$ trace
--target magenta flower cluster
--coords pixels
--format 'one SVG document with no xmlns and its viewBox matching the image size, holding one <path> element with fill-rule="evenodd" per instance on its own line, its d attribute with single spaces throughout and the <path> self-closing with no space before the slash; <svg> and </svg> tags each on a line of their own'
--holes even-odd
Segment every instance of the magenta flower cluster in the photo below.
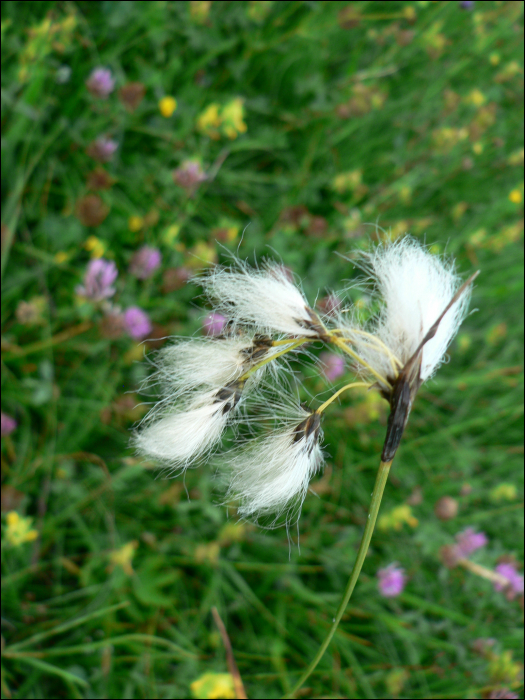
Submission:
<svg viewBox="0 0 525 700">
<path fill-rule="evenodd" d="M 515 566 L 510 563 L 501 563 L 496 566 L 495 572 L 505 577 L 508 581 L 507 587 L 499 583 L 495 583 L 494 586 L 496 591 L 505 591 L 511 600 L 515 597 L 524 593 L 524 579 L 523 575 L 519 574 Z"/>
<path fill-rule="evenodd" d="M 17 421 L 13 418 L 4 412 L 0 412 L 1 422 L 1 435 L 2 437 L 10 434 L 16 429 L 17 425 Z"/>
<path fill-rule="evenodd" d="M 89 262 L 84 278 L 83 284 L 76 287 L 77 294 L 92 302 L 103 302 L 115 295 L 116 289 L 113 285 L 118 275 L 118 271 L 114 262 L 99 258 Z M 147 313 L 138 307 L 134 306 L 129 308 L 122 313 L 113 307 L 107 310 L 107 314 L 115 318 L 115 323 L 121 322 L 128 334 L 136 340 L 142 340 L 152 332 L 152 325 Z M 151 271 L 152 267 L 151 255 L 145 263 L 149 265 L 148 270 Z M 152 262 L 160 264 L 160 253 L 156 256 Z M 156 249 L 148 249 L 151 251 Z"/>
<path fill-rule="evenodd" d="M 393 563 L 385 568 L 381 569 L 377 572 L 378 582 L 378 586 L 381 596 L 389 598 L 396 597 L 402 593 L 406 584 L 406 576 L 404 570 L 395 563 Z"/>
<path fill-rule="evenodd" d="M 134 254 L 131 260 L 129 269 L 130 273 L 139 279 L 149 279 L 161 265 L 162 257 L 159 249 L 148 246 L 144 246 Z"/>
<path fill-rule="evenodd" d="M 130 307 L 123 313 L 124 325 L 129 335 L 136 340 L 141 340 L 148 336 L 152 330 L 152 326 L 148 316 L 143 310 L 138 307 Z"/>
<path fill-rule="evenodd" d="M 203 324 L 203 328 L 207 335 L 215 336 L 221 334 L 224 328 L 226 322 L 226 318 L 222 315 L 218 313 L 212 312 L 204 319 Z"/>
<path fill-rule="evenodd" d="M 322 364 L 323 370 L 322 369 L 324 375 L 328 381 L 334 381 L 344 374 L 345 370 L 345 362 L 342 356 L 329 352 L 324 352 L 320 354 L 320 360 Z"/>
<path fill-rule="evenodd" d="M 101 301 L 109 298 L 114 295 L 116 290 L 113 285 L 118 275 L 118 271 L 114 262 L 101 258 L 90 261 L 88 265 L 84 278 L 84 284 L 76 287 L 76 293 L 81 296 L 92 301 Z"/>
<path fill-rule="evenodd" d="M 93 96 L 105 100 L 114 89 L 115 83 L 114 79 L 110 70 L 102 67 L 98 67 L 93 70 L 86 82 L 86 87 Z"/>
</svg>

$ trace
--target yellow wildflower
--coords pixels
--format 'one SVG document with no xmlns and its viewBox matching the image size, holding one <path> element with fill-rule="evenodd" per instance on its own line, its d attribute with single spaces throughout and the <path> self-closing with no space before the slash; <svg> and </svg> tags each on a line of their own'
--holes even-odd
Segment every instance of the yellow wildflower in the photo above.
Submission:
<svg viewBox="0 0 525 700">
<path fill-rule="evenodd" d="M 217 673 L 207 672 L 190 684 L 191 691 L 194 698 L 201 699 L 228 699 L 235 698 L 234 683 L 232 675 L 228 673 Z"/>
<path fill-rule="evenodd" d="M 335 176 L 332 182 L 332 188 L 340 194 L 350 191 L 359 186 L 362 182 L 362 170 L 360 169 L 341 173 Z"/>
<path fill-rule="evenodd" d="M 495 502 L 508 501 L 512 501 L 516 500 L 518 496 L 518 492 L 516 486 L 511 483 L 501 483 L 491 490 L 490 495 L 491 500 Z"/>
<path fill-rule="evenodd" d="M 218 561 L 220 553 L 220 546 L 219 542 L 209 542 L 211 543 L 201 544 L 196 547 L 194 555 L 197 562 L 202 563 L 207 562 L 213 565 L 215 565 Z"/>
<path fill-rule="evenodd" d="M 243 120 L 244 116 L 244 108 L 242 98 L 235 98 L 224 106 L 221 111 L 222 128 L 223 132 L 228 138 L 233 139 L 237 137 L 239 133 L 244 133 L 247 131 L 247 127 Z"/>
<path fill-rule="evenodd" d="M 481 142 L 477 142 L 473 144 L 472 148 L 473 152 L 477 155 L 479 155 L 483 152 L 484 148 L 483 144 Z"/>
<path fill-rule="evenodd" d="M 64 251 L 60 251 L 55 254 L 54 259 L 57 264 L 61 264 L 67 262 L 71 254 Z"/>
<path fill-rule="evenodd" d="M 222 120 L 219 114 L 220 106 L 218 103 L 210 103 L 197 118 L 197 128 L 204 133 L 214 139 L 218 139 L 220 135 L 217 129 L 221 124 Z"/>
<path fill-rule="evenodd" d="M 508 650 L 498 655 L 494 654 L 491 659 L 489 665 L 488 670 L 491 681 L 500 683 L 511 684 L 518 681 L 520 679 L 522 672 L 522 665 L 518 662 L 514 661 L 512 650 Z"/>
<path fill-rule="evenodd" d="M 171 246 L 174 244 L 175 240 L 178 236 L 180 231 L 180 225 L 176 224 L 172 224 L 165 229 L 162 235 L 162 240 L 166 245 Z"/>
<path fill-rule="evenodd" d="M 497 66 L 500 63 L 501 59 L 500 55 L 496 52 L 492 52 L 489 57 L 490 62 L 493 66 Z"/>
<path fill-rule="evenodd" d="M 193 270 L 200 269 L 216 262 L 217 258 L 217 254 L 215 246 L 213 244 L 209 244 L 203 241 L 199 241 L 192 249 L 192 255 L 185 262 L 185 266 Z"/>
<path fill-rule="evenodd" d="M 6 516 L 6 522 L 7 526 L 6 535 L 8 542 L 14 546 L 19 546 L 24 543 L 35 540 L 38 536 L 38 531 L 34 529 L 31 529 L 33 519 L 29 517 L 22 519 L 16 511 L 9 511 Z"/>
<path fill-rule="evenodd" d="M 171 117 L 177 108 L 177 103 L 176 99 L 170 96 L 165 96 L 159 101 L 158 106 L 161 113 L 163 117 L 167 118 Z"/>
<path fill-rule="evenodd" d="M 397 530 L 401 530 L 403 524 L 407 524 L 414 529 L 418 524 L 418 520 L 413 516 L 411 508 L 409 505 L 403 504 L 395 508 L 389 513 L 385 513 L 379 518 L 378 525 L 379 529 L 384 530 L 394 529 Z"/>
<path fill-rule="evenodd" d="M 144 223 L 144 219 L 137 215 L 131 215 L 128 220 L 128 227 L 131 232 L 137 232 L 143 227 Z"/>
<path fill-rule="evenodd" d="M 133 569 L 131 563 L 133 557 L 138 546 L 138 542 L 134 540 L 127 543 L 120 548 L 110 553 L 110 560 L 113 567 L 120 566 L 126 574 L 129 575 L 133 574 Z"/>
<path fill-rule="evenodd" d="M 517 204 L 521 203 L 523 198 L 522 195 L 521 191 L 518 189 L 513 189 L 509 194 L 508 199 L 512 202 L 516 204 Z"/>
<path fill-rule="evenodd" d="M 513 166 L 518 165 L 522 165 L 524 161 L 524 149 L 522 148 L 514 152 L 509 156 L 507 160 L 508 164 Z"/>
<path fill-rule="evenodd" d="M 465 101 L 467 104 L 471 104 L 478 107 L 483 105 L 486 100 L 485 96 L 479 89 L 475 88 L 466 96 Z"/>
<path fill-rule="evenodd" d="M 91 258 L 99 258 L 103 257 L 107 249 L 105 243 L 95 236 L 89 236 L 86 240 L 84 244 L 84 248 L 91 253 Z"/>
</svg>

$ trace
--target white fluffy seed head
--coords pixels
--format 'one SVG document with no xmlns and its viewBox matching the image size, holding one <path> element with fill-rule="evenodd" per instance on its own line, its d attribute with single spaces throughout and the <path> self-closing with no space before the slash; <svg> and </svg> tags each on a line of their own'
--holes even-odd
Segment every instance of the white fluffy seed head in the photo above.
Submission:
<svg viewBox="0 0 525 700">
<path fill-rule="evenodd" d="M 319 443 L 322 438 L 318 414 L 314 414 L 298 409 L 301 419 L 262 438 L 256 438 L 240 449 L 228 454 L 227 468 L 230 481 L 226 500 L 234 499 L 239 501 L 238 513 L 242 517 L 259 521 L 264 518 L 266 527 L 274 527 L 280 524 L 283 518 L 287 525 L 298 520 L 311 478 L 323 465 L 323 454 Z"/>
<path fill-rule="evenodd" d="M 202 387 L 214 388 L 218 389 L 238 379 L 251 366 L 248 353 L 253 344 L 251 339 L 233 337 L 221 339 L 195 338 L 184 339 L 160 352 L 156 361 L 157 371 L 150 379 L 149 384 L 157 383 L 163 395 L 175 398 L 188 394 Z"/>
<path fill-rule="evenodd" d="M 407 236 L 392 243 L 381 245 L 364 256 L 361 266 L 369 273 L 382 300 L 382 308 L 370 331 L 379 338 L 404 366 L 415 352 L 427 333 L 447 306 L 462 283 L 455 271 L 454 262 L 432 254 L 411 237 Z M 470 288 L 465 290 L 441 320 L 435 336 L 425 344 L 422 353 L 420 379 L 424 381 L 432 376 L 444 359 L 447 348 L 457 332 L 467 312 L 470 296 Z M 363 359 L 385 377 L 392 376 L 392 360 L 384 350 L 380 350 L 377 342 L 356 333 L 353 337 L 356 349 Z M 347 332 L 352 335 L 351 326 Z"/>
<path fill-rule="evenodd" d="M 242 387 L 237 392 L 234 386 L 217 391 L 213 391 L 197 394 L 190 400 L 182 403 L 178 408 L 169 409 L 161 413 L 158 407 L 154 409 L 135 433 L 133 443 L 138 452 L 144 456 L 155 460 L 175 472 L 181 471 L 207 457 L 218 444 L 227 425 L 235 411 L 241 397 Z"/>
<path fill-rule="evenodd" d="M 233 328 L 239 326 L 250 325 L 262 333 L 281 333 L 300 336 L 315 337 L 320 333 L 316 325 L 316 319 L 299 289 L 289 279 L 283 267 L 272 263 L 267 263 L 260 269 L 251 267 L 239 261 L 236 268 L 222 268 L 217 266 L 208 274 L 199 278 L 198 282 L 203 286 L 205 292 L 217 311 L 229 319 Z"/>
</svg>

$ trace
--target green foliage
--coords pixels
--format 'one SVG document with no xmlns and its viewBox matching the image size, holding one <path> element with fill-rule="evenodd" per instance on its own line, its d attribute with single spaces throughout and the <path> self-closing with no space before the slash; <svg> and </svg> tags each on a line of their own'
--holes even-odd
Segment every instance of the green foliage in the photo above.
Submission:
<svg viewBox="0 0 525 700">
<path fill-rule="evenodd" d="M 328 456 L 326 473 L 313 483 L 300 520 L 300 550 L 282 530 L 264 531 L 239 523 L 218 505 L 211 467 L 190 470 L 184 480 L 165 481 L 128 450 L 129 429 L 142 416 L 137 388 L 150 369 L 140 360 L 162 341 L 140 343 L 107 327 L 100 304 L 83 302 L 76 293 L 91 255 L 100 251 L 119 268 L 115 304 L 147 311 L 157 338 L 199 332 L 203 313 L 196 288 L 170 284 L 170 270 L 197 269 L 234 251 L 250 260 L 276 256 L 297 273 L 310 300 L 357 278 L 351 255 L 388 230 L 394 237 L 408 232 L 457 258 L 462 273 L 481 268 L 469 316 L 450 352 L 452 360 L 419 395 L 382 504 L 382 514 L 408 503 L 418 524 L 377 531 L 346 617 L 301 697 L 484 697 L 501 684 L 520 692 L 522 646 L 519 600 L 509 601 L 484 578 L 440 564 L 439 549 L 469 525 L 486 532 L 490 543 L 472 558 L 492 570 L 503 555 L 522 563 L 522 419 L 523 115 L 522 2 L 480 2 L 469 12 L 455 2 L 157 2 L 2 3 L 2 411 L 17 419 L 17 429 L 2 439 L 2 513 L 18 511 L 25 542 L 13 545 L 3 525 L 3 697 L 191 697 L 190 685 L 205 673 L 227 672 L 224 650 L 209 610 L 219 608 L 249 697 L 279 697 L 288 692 L 325 637 L 356 555 L 385 432 L 386 408 L 351 395 L 332 407 L 324 426 Z M 376 571 L 396 560 L 409 576 L 405 592 L 391 601 L 378 595 Z M 161 249 L 163 265 L 150 279 L 137 280 L 127 270 L 133 255 L 144 243 Z M 210 177 L 192 193 L 175 183 L 171 172 L 188 160 L 198 160 Z M 116 88 L 105 100 L 91 96 L 84 83 L 99 65 L 111 69 Z M 119 143 L 112 160 L 97 166 L 86 150 L 102 134 Z M 437 519 L 433 506 L 445 495 L 459 501 L 459 514 L 449 522 Z M 145 95 L 134 109 L 126 108 L 121 90 L 127 83 L 141 83 Z M 308 366 L 302 369 L 312 393 L 328 397 L 327 386 Z M 158 102 L 170 95 L 178 104 L 171 117 L 162 116 Z M 98 166 L 108 175 L 106 190 L 89 177 Z M 479 638 L 494 638 L 496 643 L 480 651 Z"/>
</svg>

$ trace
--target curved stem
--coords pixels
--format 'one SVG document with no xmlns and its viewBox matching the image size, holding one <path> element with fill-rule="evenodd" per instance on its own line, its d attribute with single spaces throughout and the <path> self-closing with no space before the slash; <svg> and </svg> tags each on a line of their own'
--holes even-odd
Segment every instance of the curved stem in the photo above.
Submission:
<svg viewBox="0 0 525 700">
<path fill-rule="evenodd" d="M 314 658 L 293 688 L 284 698 L 293 698 L 295 694 L 314 671 L 331 641 L 348 604 L 361 571 L 369 546 L 374 529 L 380 505 L 392 462 L 385 462 L 381 461 L 375 483 L 368 517 L 354 566 L 332 625 L 326 637 Z"/>
<path fill-rule="evenodd" d="M 352 388 L 361 387 L 365 387 L 370 388 L 370 383 L 364 382 L 356 382 L 345 385 L 337 391 L 326 401 L 318 408 L 316 409 L 316 413 L 321 413 L 343 392 Z"/>
<path fill-rule="evenodd" d="M 264 365 L 281 356 L 291 351 L 305 343 L 312 340 L 309 338 L 302 338 L 294 340 L 290 340 L 285 348 L 265 358 L 251 368 L 240 377 L 238 381 L 245 380 Z M 280 340 L 276 342 L 280 344 Z"/>
<path fill-rule="evenodd" d="M 367 363 L 354 351 L 345 343 L 343 339 L 336 335 L 330 335 L 330 340 L 338 347 L 346 353 L 353 357 L 359 364 L 363 366 L 374 376 L 378 379 L 381 385 L 391 387 L 390 382 L 376 371 L 372 366 Z"/>
</svg>

